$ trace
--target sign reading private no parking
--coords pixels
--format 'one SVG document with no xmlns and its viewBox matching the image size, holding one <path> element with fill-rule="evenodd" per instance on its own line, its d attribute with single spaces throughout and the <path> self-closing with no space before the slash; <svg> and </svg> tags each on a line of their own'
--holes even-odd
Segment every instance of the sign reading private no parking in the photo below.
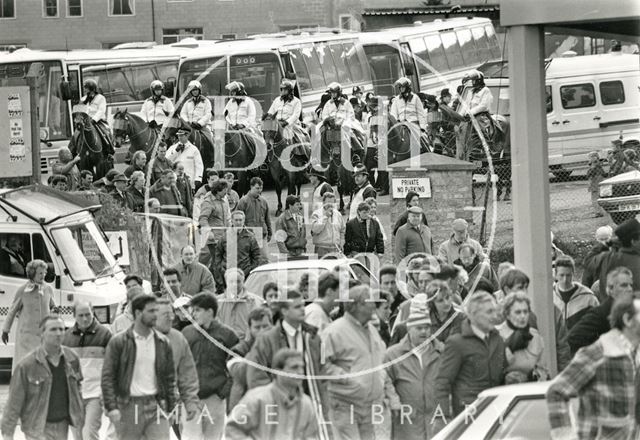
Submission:
<svg viewBox="0 0 640 440">
<path fill-rule="evenodd" d="M 431 198 L 431 193 L 430 178 L 392 178 L 392 190 L 393 198 L 405 198 L 408 192 L 412 191 L 417 193 L 422 198 Z"/>
</svg>

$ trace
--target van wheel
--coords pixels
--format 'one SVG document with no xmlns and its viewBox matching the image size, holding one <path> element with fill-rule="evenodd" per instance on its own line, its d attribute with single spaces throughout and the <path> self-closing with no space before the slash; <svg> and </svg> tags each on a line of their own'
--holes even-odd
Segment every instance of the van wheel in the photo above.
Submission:
<svg viewBox="0 0 640 440">
<path fill-rule="evenodd" d="M 552 174 L 556 177 L 556 179 L 563 181 L 566 180 L 571 176 L 572 172 L 571 170 L 566 170 L 561 168 L 551 169 Z"/>
<path fill-rule="evenodd" d="M 638 213 L 638 211 L 630 211 L 626 212 L 616 212 L 610 213 L 610 215 L 615 224 L 620 224 L 627 220 L 635 217 Z"/>
</svg>

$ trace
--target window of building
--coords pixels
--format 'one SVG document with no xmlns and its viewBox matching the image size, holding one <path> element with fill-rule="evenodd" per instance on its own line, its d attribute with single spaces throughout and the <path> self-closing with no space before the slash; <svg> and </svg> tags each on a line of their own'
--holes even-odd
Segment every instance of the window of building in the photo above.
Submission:
<svg viewBox="0 0 640 440">
<path fill-rule="evenodd" d="M 46 18 L 56 18 L 59 16 L 58 13 L 58 0 L 43 0 L 43 17 Z"/>
<path fill-rule="evenodd" d="M 357 30 L 357 20 L 350 14 L 343 14 L 339 15 L 339 25 L 340 29 L 347 30 Z"/>
<path fill-rule="evenodd" d="M 603 105 L 612 105 L 621 104 L 625 102 L 625 98 L 623 85 L 621 81 L 607 81 L 599 84 L 600 94 Z"/>
<path fill-rule="evenodd" d="M 595 106 L 596 103 L 595 96 L 594 86 L 588 82 L 583 84 L 579 84 L 560 87 L 560 93 L 563 109 L 572 109 Z"/>
<path fill-rule="evenodd" d="M 68 5 L 67 16 L 70 17 L 81 17 L 83 16 L 82 3 L 83 0 L 67 0 L 67 7 Z"/>
<path fill-rule="evenodd" d="M 109 16 L 131 15 L 135 15 L 135 0 L 109 0 Z"/>
<path fill-rule="evenodd" d="M 12 52 L 15 50 L 22 48 L 26 48 L 27 46 L 26 44 L 22 43 L 16 43 L 12 44 L 0 44 L 0 52 Z"/>
<path fill-rule="evenodd" d="M 185 38 L 194 38 L 197 40 L 203 40 L 204 38 L 203 28 L 167 28 L 163 29 L 163 44 L 169 44 L 176 43 L 180 41 Z"/>
<path fill-rule="evenodd" d="M 231 33 L 227 34 L 221 34 L 221 39 L 224 40 L 235 40 L 237 37 L 238 36 L 234 33 Z"/>
<path fill-rule="evenodd" d="M 0 18 L 15 18 L 15 0 L 0 0 Z"/>
</svg>

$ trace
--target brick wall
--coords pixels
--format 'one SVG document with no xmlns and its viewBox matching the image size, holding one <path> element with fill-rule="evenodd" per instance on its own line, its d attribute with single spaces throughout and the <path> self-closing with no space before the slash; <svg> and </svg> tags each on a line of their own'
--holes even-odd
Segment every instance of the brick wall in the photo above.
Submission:
<svg viewBox="0 0 640 440">
<path fill-rule="evenodd" d="M 365 0 L 199 0 L 183 1 L 153 0 L 155 24 L 155 41 L 162 42 L 163 29 L 174 28 L 203 28 L 205 39 L 218 39 L 223 34 L 236 34 L 239 38 L 250 34 L 272 32 L 299 26 L 304 27 L 322 26 L 327 27 L 337 27 L 339 14 L 351 14 L 360 22 Z M 135 16 L 108 17 L 109 0 L 83 0 L 83 17 L 66 17 L 67 0 L 58 0 L 59 18 L 43 18 L 43 0 L 16 0 L 16 17 L 12 19 L 0 19 L 0 44 L 11 44 L 26 43 L 28 47 L 36 49 L 53 49 L 100 48 L 107 44 L 134 41 L 153 41 L 152 0 L 135 0 Z"/>
</svg>

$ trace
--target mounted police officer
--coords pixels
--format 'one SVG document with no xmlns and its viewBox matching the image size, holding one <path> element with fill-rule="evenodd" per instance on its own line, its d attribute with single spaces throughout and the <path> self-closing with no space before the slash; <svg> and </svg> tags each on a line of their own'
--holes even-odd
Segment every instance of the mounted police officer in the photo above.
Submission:
<svg viewBox="0 0 640 440">
<path fill-rule="evenodd" d="M 353 107 L 356 120 L 362 123 L 366 122 L 366 119 L 363 114 L 367 112 L 367 105 L 363 99 L 363 92 L 361 86 L 354 86 L 352 90 L 352 96 L 349 101 Z"/>
<path fill-rule="evenodd" d="M 141 111 L 142 118 L 148 123 L 149 128 L 156 129 L 160 128 L 171 114 L 174 112 L 174 106 L 170 99 L 163 95 L 163 86 L 162 82 L 158 80 L 155 80 L 150 83 L 151 96 L 145 100 L 142 106 Z"/>
<path fill-rule="evenodd" d="M 350 102 L 342 95 L 342 88 L 340 84 L 336 82 L 332 82 L 329 86 L 328 90 L 330 94 L 330 98 L 324 105 L 321 115 L 321 119 L 324 124 L 330 117 L 335 121 L 336 125 L 342 125 L 346 123 L 349 124 L 355 121 L 355 115 L 354 110 Z"/>
<path fill-rule="evenodd" d="M 273 101 L 267 113 L 267 116 L 275 119 L 284 127 L 283 134 L 284 138 L 290 140 L 298 133 L 295 133 L 302 130 L 300 122 L 302 111 L 302 104 L 299 98 L 294 96 L 294 82 L 288 79 L 283 79 L 280 86 L 280 96 Z"/>
<path fill-rule="evenodd" d="M 463 104 L 459 112 L 463 116 L 467 119 L 474 115 L 483 129 L 492 123 L 490 113 L 493 102 L 493 96 L 488 87 L 486 87 L 484 80 L 484 76 L 479 70 L 470 70 L 463 78 L 463 84 L 467 87 L 471 87 L 471 93 L 464 99 Z"/>
<path fill-rule="evenodd" d="M 200 130 L 207 138 L 212 146 L 213 144 L 213 138 L 208 126 L 212 116 L 212 109 L 211 102 L 204 96 L 202 96 L 202 86 L 200 82 L 196 80 L 192 80 L 188 86 L 190 97 L 184 104 L 180 112 L 180 117 L 188 123 L 192 129 Z"/>
<path fill-rule="evenodd" d="M 114 145 L 112 140 L 111 131 L 107 121 L 106 113 L 107 107 L 107 103 L 105 97 L 99 93 L 97 82 L 93 79 L 86 79 L 83 84 L 83 90 L 85 94 L 81 99 L 82 104 L 84 105 L 83 109 L 92 120 L 106 146 L 106 150 L 102 153 L 106 156 L 110 154 L 114 154 Z"/>
<path fill-rule="evenodd" d="M 426 129 L 426 113 L 422 103 L 418 95 L 412 92 L 412 87 L 410 79 L 403 77 L 396 81 L 394 85 L 398 88 L 399 93 L 392 102 L 389 112 L 398 122 L 404 122 L 409 123 L 409 128 L 413 131 L 422 129 Z"/>
<path fill-rule="evenodd" d="M 256 109 L 254 103 L 248 96 L 243 83 L 236 81 L 231 82 L 224 87 L 229 91 L 230 98 L 225 107 L 224 112 L 227 123 L 230 129 L 243 130 L 247 129 L 251 131 L 256 131 Z"/>
</svg>

